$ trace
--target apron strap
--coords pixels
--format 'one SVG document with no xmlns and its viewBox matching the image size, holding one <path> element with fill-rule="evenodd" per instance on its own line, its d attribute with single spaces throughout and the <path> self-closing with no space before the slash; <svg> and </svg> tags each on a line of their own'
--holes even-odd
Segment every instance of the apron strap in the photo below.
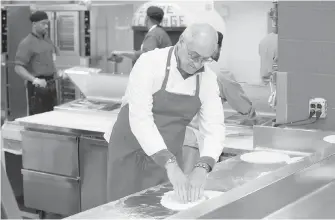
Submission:
<svg viewBox="0 0 335 220">
<path fill-rule="evenodd" d="M 161 89 L 165 90 L 166 88 L 167 82 L 169 77 L 170 69 L 171 58 L 174 47 L 171 47 L 169 50 L 168 56 L 167 59 L 165 73 L 165 77 L 163 82 L 162 87 Z"/>
<path fill-rule="evenodd" d="M 196 77 L 196 89 L 195 96 L 199 96 L 200 86 L 200 78 L 199 73 Z"/>
</svg>

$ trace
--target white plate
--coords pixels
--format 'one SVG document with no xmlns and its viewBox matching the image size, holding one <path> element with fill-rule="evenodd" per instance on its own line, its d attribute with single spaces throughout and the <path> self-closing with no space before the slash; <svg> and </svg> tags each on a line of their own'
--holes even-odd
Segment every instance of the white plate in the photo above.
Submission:
<svg viewBox="0 0 335 220">
<path fill-rule="evenodd" d="M 334 144 L 335 142 L 335 135 L 329 135 L 331 136 L 327 136 L 322 139 L 327 142 L 332 143 Z"/>
<path fill-rule="evenodd" d="M 240 158 L 241 160 L 249 163 L 262 164 L 272 164 L 286 162 L 290 160 L 290 157 L 287 155 L 282 153 L 263 151 L 254 151 L 256 152 L 252 152 L 241 155 Z"/>
</svg>

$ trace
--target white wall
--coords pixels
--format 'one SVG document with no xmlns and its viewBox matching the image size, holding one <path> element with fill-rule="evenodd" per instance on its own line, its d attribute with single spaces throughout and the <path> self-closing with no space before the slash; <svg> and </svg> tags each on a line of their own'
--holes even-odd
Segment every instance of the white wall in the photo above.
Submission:
<svg viewBox="0 0 335 220">
<path fill-rule="evenodd" d="M 190 13 L 196 18 L 197 22 L 202 21 L 211 23 L 217 29 L 225 33 L 222 58 L 219 62 L 233 72 L 237 80 L 241 82 L 246 82 L 249 84 L 261 84 L 260 71 L 260 59 L 258 53 L 258 45 L 262 38 L 266 36 L 267 32 L 267 14 L 272 6 L 272 1 L 218 1 L 204 0 L 200 1 L 166 0 L 154 0 L 154 2 L 172 2 L 178 5 L 188 13 Z M 207 13 L 205 13 L 206 5 L 213 3 L 216 13 L 211 16 Z M 137 2 L 134 6 L 135 10 L 144 2 Z"/>
<path fill-rule="evenodd" d="M 237 80 L 241 82 L 246 82 L 250 84 L 258 84 L 261 82 L 260 75 L 260 59 L 258 53 L 258 45 L 261 40 L 267 33 L 267 13 L 272 6 L 272 1 L 267 1 L 215 1 L 214 6 L 220 15 L 226 15 L 224 18 L 226 26 L 226 35 L 224 38 L 224 52 L 226 53 L 228 66 L 231 72 L 233 72 Z"/>
</svg>

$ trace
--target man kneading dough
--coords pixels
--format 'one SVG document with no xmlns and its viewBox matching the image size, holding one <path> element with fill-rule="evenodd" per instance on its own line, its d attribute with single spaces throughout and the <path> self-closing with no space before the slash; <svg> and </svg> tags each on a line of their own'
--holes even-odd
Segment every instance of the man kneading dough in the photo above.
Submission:
<svg viewBox="0 0 335 220">
<path fill-rule="evenodd" d="M 175 46 L 162 49 L 156 49 L 143 54 L 137 61 L 130 74 L 129 82 L 120 112 L 111 132 L 109 144 L 108 179 L 107 189 L 109 201 L 113 201 L 142 190 L 170 181 L 178 197 L 186 203 L 195 201 L 202 197 L 207 177 L 222 152 L 225 130 L 223 109 L 215 73 L 204 69 L 204 64 L 212 61 L 212 56 L 217 48 L 217 32 L 213 27 L 207 24 L 194 24 L 186 28 Z M 185 136 L 186 127 L 195 116 L 199 115 L 199 127 L 200 133 L 203 137 L 203 149 L 200 153 L 200 157 L 189 176 L 185 175 L 180 167 L 182 166 L 182 148 Z"/>
</svg>

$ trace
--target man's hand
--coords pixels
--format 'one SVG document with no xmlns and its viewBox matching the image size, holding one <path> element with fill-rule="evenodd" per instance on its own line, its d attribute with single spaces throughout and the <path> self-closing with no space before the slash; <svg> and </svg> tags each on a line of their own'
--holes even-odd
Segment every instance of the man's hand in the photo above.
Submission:
<svg viewBox="0 0 335 220">
<path fill-rule="evenodd" d="M 240 125 L 250 126 L 257 125 L 259 120 L 257 116 L 256 112 L 254 108 L 252 108 L 247 116 L 247 118 L 242 120 L 240 123 Z"/>
<path fill-rule="evenodd" d="M 123 56 L 123 53 L 120 51 L 112 51 L 109 57 L 108 58 L 108 59 L 112 59 L 114 57 L 119 57 Z"/>
<path fill-rule="evenodd" d="M 123 61 L 123 59 L 124 53 L 120 51 L 113 51 L 107 59 L 107 60 L 117 62 L 115 63 L 119 63 Z"/>
<path fill-rule="evenodd" d="M 34 86 L 39 87 L 45 88 L 47 84 L 46 80 L 44 79 L 35 78 L 32 83 Z"/>
<path fill-rule="evenodd" d="M 175 191 L 179 198 L 182 202 L 187 203 L 188 201 L 187 195 L 188 183 L 188 179 L 178 165 L 177 162 L 173 162 L 166 165 L 167 173 L 169 179 Z"/>
<path fill-rule="evenodd" d="M 207 179 L 207 173 L 206 169 L 200 167 L 196 167 L 191 173 L 188 178 L 189 178 L 189 182 L 188 199 L 189 202 L 194 202 L 202 198 L 204 191 L 205 184 Z"/>
<path fill-rule="evenodd" d="M 251 119 L 255 119 L 257 117 L 256 110 L 252 107 L 248 115 L 248 118 Z"/>
</svg>

